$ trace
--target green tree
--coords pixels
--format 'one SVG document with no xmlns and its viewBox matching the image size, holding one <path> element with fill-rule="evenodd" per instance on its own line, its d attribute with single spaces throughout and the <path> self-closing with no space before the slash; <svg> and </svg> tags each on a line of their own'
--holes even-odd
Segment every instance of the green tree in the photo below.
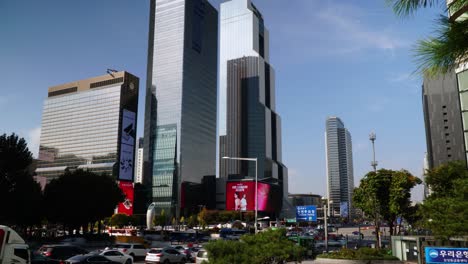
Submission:
<svg viewBox="0 0 468 264">
<path fill-rule="evenodd" d="M 377 240 L 379 236 L 381 220 L 388 221 L 391 236 L 394 234 L 394 223 L 398 217 L 403 216 L 405 211 L 410 207 L 411 188 L 421 183 L 420 179 L 412 175 L 406 170 L 397 171 L 382 169 L 376 172 L 369 172 L 361 181 L 359 187 L 354 190 L 353 197 L 354 206 L 361 209 L 366 215 L 374 221 Z"/>
<path fill-rule="evenodd" d="M 116 226 L 120 228 L 124 227 L 124 226 L 129 224 L 130 218 L 128 215 L 124 214 L 113 214 L 109 222 L 110 225 L 112 226 Z"/>
<path fill-rule="evenodd" d="M 190 228 L 192 228 L 198 225 L 199 223 L 198 224 L 198 219 L 197 215 L 191 215 L 187 220 L 187 226 Z"/>
<path fill-rule="evenodd" d="M 437 237 L 447 239 L 451 237 L 464 236 L 468 235 L 468 171 L 464 162 L 450 162 L 428 171 L 426 179 L 426 183 L 432 192 L 422 205 L 421 212 L 423 216 L 422 225 L 430 229 Z"/>
<path fill-rule="evenodd" d="M 89 223 L 93 223 L 112 215 L 118 203 L 124 201 L 124 196 L 114 179 L 106 175 L 99 175 L 89 171 L 79 169 L 74 171 L 67 171 L 57 179 L 52 180 L 46 187 L 44 192 L 47 216 L 50 221 L 63 224 L 69 227 L 69 230 L 82 228 L 83 226 L 85 230 Z"/>
<path fill-rule="evenodd" d="M 237 241 L 231 241 L 219 240 L 208 243 L 205 247 L 209 254 L 209 262 L 214 264 L 229 263 L 250 263 L 254 264 L 275 263 L 283 263 L 287 261 L 301 261 L 304 254 L 304 249 L 286 238 L 286 230 L 282 229 L 276 230 L 269 230 L 253 235 L 245 235 L 241 237 L 241 242 Z"/>
<path fill-rule="evenodd" d="M 419 41 L 416 48 L 416 53 L 418 68 L 421 72 L 432 75 L 439 73 L 444 73 L 456 67 L 458 63 L 467 62 L 468 46 L 468 20 L 466 16 L 468 12 L 468 0 L 454 0 L 448 5 L 449 17 L 444 14 L 440 16 L 437 26 L 436 36 Z M 438 4 L 442 6 L 446 4 L 446 0 L 387 0 L 393 7 L 395 13 L 401 16 L 407 16 L 414 13 L 421 8 L 432 7 Z"/>
<path fill-rule="evenodd" d="M 6 134 L 0 135 L 0 200 L 4 202 L 2 211 L 7 212 L 0 214 L 0 223 L 24 227 L 40 223 L 42 219 L 42 195 L 40 187 L 33 179 L 30 166 L 33 160 L 32 155 L 27 146 L 26 141 L 14 134 L 7 136 Z"/>
<path fill-rule="evenodd" d="M 157 226 L 161 226 L 163 230 L 167 223 L 167 216 L 164 209 L 162 209 L 160 213 L 161 214 L 156 215 L 153 221 L 153 223 Z"/>
</svg>

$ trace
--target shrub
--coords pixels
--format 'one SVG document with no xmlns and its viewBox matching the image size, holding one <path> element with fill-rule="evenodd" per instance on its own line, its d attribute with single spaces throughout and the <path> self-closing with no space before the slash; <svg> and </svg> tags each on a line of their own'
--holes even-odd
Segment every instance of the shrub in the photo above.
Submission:
<svg viewBox="0 0 468 264">
<path fill-rule="evenodd" d="M 287 239 L 285 235 L 286 231 L 282 229 L 278 230 L 270 230 L 253 235 L 245 235 L 241 237 L 240 241 L 233 241 L 219 240 L 209 242 L 205 247 L 209 254 L 209 262 L 214 264 L 223 263 L 248 263 L 253 264 L 276 263 L 283 263 L 287 261 L 301 261 L 304 254 L 304 249 L 293 242 Z"/>
<path fill-rule="evenodd" d="M 399 259 L 389 254 L 389 252 L 383 249 L 365 248 L 361 248 L 357 250 L 345 249 L 341 249 L 340 251 L 329 253 L 325 253 L 318 256 L 320 258 L 340 259 L 363 260 L 397 260 Z"/>
</svg>

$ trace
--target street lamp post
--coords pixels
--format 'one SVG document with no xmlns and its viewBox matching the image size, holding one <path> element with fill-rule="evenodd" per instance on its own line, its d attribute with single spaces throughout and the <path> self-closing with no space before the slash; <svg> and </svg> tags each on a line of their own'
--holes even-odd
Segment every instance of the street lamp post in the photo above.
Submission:
<svg viewBox="0 0 468 264">
<path fill-rule="evenodd" d="M 326 198 L 324 196 L 322 199 L 323 203 L 323 207 L 324 221 L 324 230 L 325 246 L 325 250 L 328 254 L 328 227 L 327 220 L 328 216 L 327 209 L 327 202 L 328 202 Z M 329 210 L 329 205 L 328 208 Z"/>
<path fill-rule="evenodd" d="M 249 158 L 233 157 L 229 157 L 225 156 L 227 157 L 222 157 L 222 159 L 239 160 L 251 161 L 255 161 L 255 235 L 257 232 L 258 212 L 258 195 L 257 191 L 258 187 L 258 159 L 256 158 Z"/>
</svg>

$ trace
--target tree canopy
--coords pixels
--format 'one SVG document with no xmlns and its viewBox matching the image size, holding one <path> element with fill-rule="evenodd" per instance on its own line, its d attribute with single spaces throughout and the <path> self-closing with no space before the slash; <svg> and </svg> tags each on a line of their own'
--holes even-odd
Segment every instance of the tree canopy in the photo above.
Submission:
<svg viewBox="0 0 468 264">
<path fill-rule="evenodd" d="M 376 235 L 378 235 L 380 226 L 380 221 L 385 220 L 389 225 L 391 235 L 394 235 L 394 223 L 398 217 L 402 217 L 411 205 L 411 189 L 416 185 L 421 183 L 421 180 L 405 170 L 396 171 L 384 169 L 380 169 L 376 173 L 372 171 L 365 175 L 361 181 L 359 187 L 354 190 L 353 198 L 354 206 L 361 209 L 367 216 L 374 220 L 376 228 Z"/>
<path fill-rule="evenodd" d="M 468 62 L 467 53 L 468 55 L 468 19 L 466 19 L 468 11 L 468 0 L 454 0 L 449 2 L 448 7 L 443 7 L 444 11 L 448 11 L 449 16 L 443 13 L 437 21 L 437 29 L 434 36 L 419 41 L 416 47 L 416 59 L 418 66 L 418 70 L 425 74 L 434 75 L 438 73 L 444 73 L 454 68 L 459 64 Z M 401 16 L 407 16 L 413 14 L 420 8 L 432 7 L 436 5 L 446 6 L 446 0 L 387 0 L 393 7 L 395 13 Z"/>
<path fill-rule="evenodd" d="M 4 134 L 0 136 L 0 200 L 4 202 L 4 206 L 3 211 L 7 213 L 0 214 L 0 222 L 6 224 L 21 226 L 25 226 L 40 223 L 41 219 L 41 190 L 39 185 L 33 179 L 30 169 L 33 160 L 32 155 L 28 148 L 25 140 L 14 134 L 8 135 Z"/>
<path fill-rule="evenodd" d="M 123 201 L 124 196 L 117 184 L 112 178 L 106 175 L 99 175 L 95 173 L 79 169 L 74 171 L 66 171 L 64 175 L 51 181 L 46 187 L 44 193 L 48 219 L 51 221 L 66 224 L 72 228 L 78 228 L 105 218 L 111 216 L 118 203 Z"/>
<path fill-rule="evenodd" d="M 464 162 L 451 162 L 428 171 L 426 178 L 426 183 L 430 189 L 431 193 L 421 206 L 421 213 L 423 216 L 422 225 L 428 228 L 438 237 L 447 239 L 451 237 L 464 236 L 468 235 L 468 171 Z"/>
</svg>

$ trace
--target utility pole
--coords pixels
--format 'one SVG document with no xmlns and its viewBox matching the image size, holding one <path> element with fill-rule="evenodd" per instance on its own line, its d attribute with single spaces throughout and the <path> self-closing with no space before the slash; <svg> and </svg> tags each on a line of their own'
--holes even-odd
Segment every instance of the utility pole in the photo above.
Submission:
<svg viewBox="0 0 468 264">
<path fill-rule="evenodd" d="M 380 227 L 380 219 L 378 209 L 377 210 L 378 207 L 376 203 L 376 196 L 374 199 L 375 205 L 374 203 L 375 213 L 375 218 L 377 241 L 377 247 L 380 248 L 381 248 L 381 244 Z M 373 154 L 373 159 L 371 162 L 371 166 L 373 167 L 375 175 L 376 173 L 377 175 L 377 162 L 375 159 L 375 146 L 376 134 L 373 132 L 371 132 L 369 136 L 369 140 L 372 142 Z"/>
</svg>

